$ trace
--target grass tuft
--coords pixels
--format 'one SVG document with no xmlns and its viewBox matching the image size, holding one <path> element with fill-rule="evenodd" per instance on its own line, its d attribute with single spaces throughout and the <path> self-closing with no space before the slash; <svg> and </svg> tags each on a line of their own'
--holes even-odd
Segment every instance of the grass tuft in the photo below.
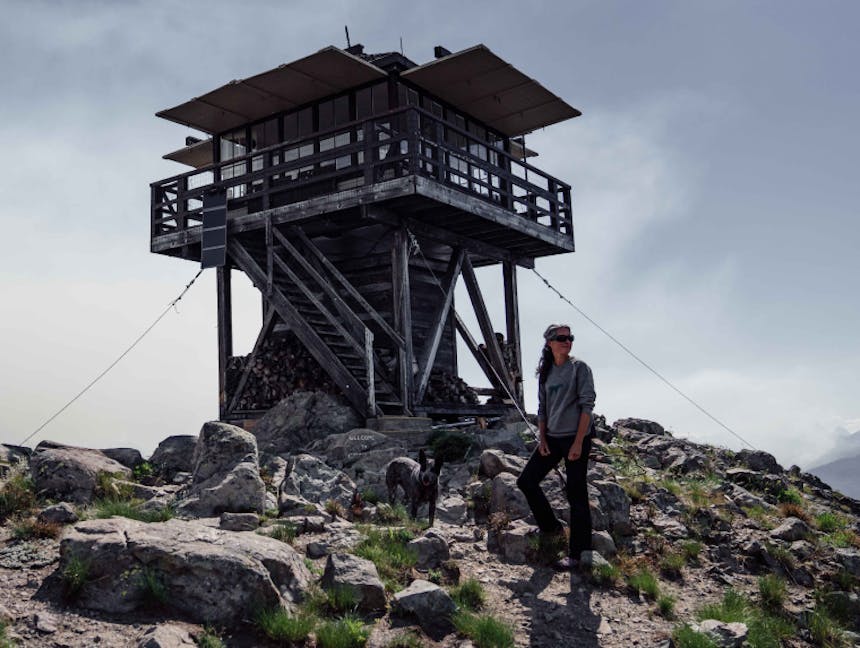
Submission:
<svg viewBox="0 0 860 648">
<path fill-rule="evenodd" d="M 628 585 L 635 591 L 642 594 L 651 599 L 656 599 L 659 595 L 659 584 L 657 578 L 648 568 L 643 566 L 636 572 L 627 578 Z"/>
<path fill-rule="evenodd" d="M 35 507 L 37 502 L 31 477 L 20 469 L 13 469 L 0 489 L 0 522 L 13 515 L 27 514 Z"/>
<path fill-rule="evenodd" d="M 724 594 L 722 601 L 717 604 L 706 605 L 699 610 L 696 616 L 697 620 L 714 619 L 726 623 L 741 622 L 747 625 L 749 632 L 748 642 L 750 646 L 758 648 L 779 648 L 782 644 L 783 640 L 795 634 L 795 629 L 789 621 L 755 606 L 749 598 L 730 588 Z"/>
<path fill-rule="evenodd" d="M 296 526 L 289 522 L 278 522 L 266 529 L 262 529 L 257 532 L 259 533 L 288 544 L 292 543 L 298 535 Z"/>
<path fill-rule="evenodd" d="M 334 499 L 328 499 L 324 505 L 324 510 L 330 515 L 334 517 L 338 517 L 344 519 L 346 518 L 346 511 L 343 505 L 338 501 Z"/>
<path fill-rule="evenodd" d="M 143 511 L 139 508 L 143 502 L 139 500 L 114 497 L 109 497 L 96 500 L 93 505 L 95 518 L 109 518 L 115 516 L 124 517 L 147 523 L 164 522 L 174 517 L 174 510 L 170 507 L 157 511 Z"/>
<path fill-rule="evenodd" d="M 218 634 L 213 628 L 206 627 L 203 632 L 194 638 L 195 642 L 199 648 L 227 648 Z"/>
<path fill-rule="evenodd" d="M 777 612 L 781 610 L 784 604 L 787 594 L 786 582 L 778 576 L 773 574 L 761 576 L 758 580 L 758 586 L 762 604 L 762 607 L 773 612 Z"/>
<path fill-rule="evenodd" d="M 315 616 L 308 614 L 293 615 L 281 608 L 259 609 L 253 615 L 254 624 L 270 639 L 277 642 L 284 642 L 297 643 L 305 641 L 313 630 L 317 620 Z"/>
<path fill-rule="evenodd" d="M 413 630 L 408 630 L 394 637 L 386 646 L 386 648 L 422 648 L 426 645 L 418 632 Z"/>
<path fill-rule="evenodd" d="M 406 587 L 410 570 L 417 564 L 417 552 L 407 547 L 407 543 L 414 538 L 413 533 L 406 529 L 379 529 L 369 528 L 365 537 L 354 549 L 353 553 L 358 556 L 370 560 L 374 563 L 385 586 L 388 591 L 395 592 Z"/>
<path fill-rule="evenodd" d="M 57 538 L 62 532 L 62 525 L 58 523 L 48 522 L 41 521 L 34 517 L 27 517 L 17 520 L 12 527 L 12 535 L 15 540 L 26 540 L 36 538 Z"/>
<path fill-rule="evenodd" d="M 811 518 L 809 514 L 802 505 L 789 502 L 782 502 L 779 506 L 779 510 L 782 517 L 794 517 L 802 520 L 807 523 L 811 523 Z"/>
<path fill-rule="evenodd" d="M 687 562 L 697 562 L 703 546 L 701 542 L 694 540 L 687 540 L 681 543 L 681 550 Z"/>
<path fill-rule="evenodd" d="M 848 520 L 842 516 L 828 511 L 820 514 L 815 517 L 815 524 L 819 530 L 825 533 L 830 533 L 848 528 Z"/>
<path fill-rule="evenodd" d="M 592 567 L 591 574 L 592 581 L 599 586 L 605 586 L 609 587 L 614 586 L 621 576 L 621 570 L 616 566 L 609 563 L 602 563 Z"/>
<path fill-rule="evenodd" d="M 143 597 L 147 604 L 154 607 L 165 606 L 169 600 L 167 589 L 160 574 L 154 569 L 149 567 L 145 567 L 140 571 L 139 578 L 139 583 L 142 589 Z"/>
<path fill-rule="evenodd" d="M 79 596 L 83 588 L 90 579 L 91 565 L 90 561 L 77 555 L 74 555 L 69 558 L 61 574 L 61 580 L 63 584 L 64 596 L 68 599 L 74 599 Z"/>
<path fill-rule="evenodd" d="M 342 618 L 334 621 L 326 621 L 317 628 L 316 633 L 317 645 L 321 648 L 360 648 L 364 646 L 369 638 L 370 630 L 358 617 L 347 615 Z"/>
<path fill-rule="evenodd" d="M 452 598 L 459 607 L 472 611 L 478 610 L 482 608 L 486 599 L 486 593 L 481 583 L 477 580 L 473 578 L 469 578 L 460 584 L 450 589 L 450 594 Z"/>
<path fill-rule="evenodd" d="M 674 607 L 676 602 L 676 598 L 667 594 L 662 594 L 657 599 L 658 613 L 666 619 L 670 619 L 674 618 Z"/>
<path fill-rule="evenodd" d="M 814 645 L 826 648 L 841 648 L 848 645 L 842 629 L 838 623 L 828 612 L 823 606 L 817 606 L 809 615 L 807 619 L 807 623 Z"/>
<path fill-rule="evenodd" d="M 462 609 L 454 615 L 453 620 L 455 628 L 458 632 L 471 640 L 477 648 L 512 648 L 514 644 L 514 635 L 510 626 L 489 615 L 476 615 Z"/>
<path fill-rule="evenodd" d="M 778 502 L 783 503 L 795 504 L 799 506 L 803 504 L 803 498 L 800 492 L 795 487 L 789 487 L 789 488 L 782 490 L 777 497 Z"/>
<path fill-rule="evenodd" d="M 669 578 L 680 578 L 682 574 L 682 569 L 686 563 L 686 557 L 684 553 L 680 552 L 669 552 L 661 558 L 659 567 L 662 573 Z"/>
<path fill-rule="evenodd" d="M 696 631 L 688 624 L 684 624 L 674 629 L 672 636 L 673 645 L 677 648 L 719 648 L 717 644 L 708 635 Z"/>
</svg>

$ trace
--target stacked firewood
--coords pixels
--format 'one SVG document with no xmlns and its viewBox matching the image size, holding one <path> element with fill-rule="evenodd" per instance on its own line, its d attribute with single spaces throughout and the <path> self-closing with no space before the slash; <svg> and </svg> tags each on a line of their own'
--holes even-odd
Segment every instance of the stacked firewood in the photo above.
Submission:
<svg viewBox="0 0 860 648">
<path fill-rule="evenodd" d="M 299 341 L 292 332 L 273 334 L 265 341 L 254 359 L 248 379 L 235 407 L 238 410 L 255 410 L 268 409 L 294 391 L 303 390 L 319 390 L 338 395 L 340 391 L 327 374 Z M 230 357 L 227 369 L 227 393 L 228 403 L 232 401 L 244 371 L 251 359 L 250 355 Z"/>
<path fill-rule="evenodd" d="M 478 398 L 475 392 L 460 378 L 445 372 L 432 372 L 425 396 L 425 403 L 478 404 Z"/>
</svg>

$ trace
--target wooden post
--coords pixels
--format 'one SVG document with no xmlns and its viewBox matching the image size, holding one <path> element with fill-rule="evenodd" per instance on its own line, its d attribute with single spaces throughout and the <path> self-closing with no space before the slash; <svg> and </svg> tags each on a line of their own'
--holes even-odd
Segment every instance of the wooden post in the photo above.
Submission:
<svg viewBox="0 0 860 648">
<path fill-rule="evenodd" d="M 411 301 L 409 270 L 409 239 L 405 227 L 401 227 L 395 231 L 392 249 L 392 281 L 393 309 L 395 328 L 404 341 L 404 347 L 398 350 L 399 368 L 398 374 L 401 399 L 404 409 L 404 414 L 411 413 L 414 402 L 414 378 L 413 374 L 414 356 L 412 334 Z"/>
<path fill-rule="evenodd" d="M 503 272 L 507 343 L 513 354 L 513 364 L 510 368 L 514 375 L 512 376 L 515 389 L 514 393 L 521 408 L 524 408 L 524 398 L 522 376 L 522 361 L 520 331 L 518 308 L 518 294 L 516 268 L 514 263 L 506 261 L 502 263 Z"/>
<path fill-rule="evenodd" d="M 219 418 L 223 419 L 227 413 L 226 374 L 228 360 L 232 355 L 232 311 L 231 288 L 231 270 L 229 265 L 216 268 L 218 335 L 219 381 Z"/>
</svg>

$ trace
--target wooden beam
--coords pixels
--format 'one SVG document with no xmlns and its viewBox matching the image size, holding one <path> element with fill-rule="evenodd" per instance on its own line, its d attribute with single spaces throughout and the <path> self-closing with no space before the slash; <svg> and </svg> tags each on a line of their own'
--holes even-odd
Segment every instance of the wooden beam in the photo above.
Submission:
<svg viewBox="0 0 860 648">
<path fill-rule="evenodd" d="M 404 340 L 404 347 L 398 350 L 399 382 L 401 401 L 404 408 L 404 413 L 411 412 L 414 401 L 414 380 L 413 369 L 414 355 L 412 337 L 411 302 L 409 267 L 409 240 L 405 227 L 396 230 L 392 250 L 392 267 L 393 309 L 395 328 Z"/>
<path fill-rule="evenodd" d="M 503 273 L 507 342 L 513 353 L 513 367 L 509 367 L 514 373 L 515 394 L 520 407 L 524 409 L 524 398 L 522 376 L 522 362 L 520 328 L 518 306 L 518 288 L 516 270 L 516 265 L 507 262 L 502 264 Z"/>
<path fill-rule="evenodd" d="M 227 406 L 226 393 L 226 373 L 228 360 L 232 353 L 232 310 L 231 287 L 231 271 L 229 265 L 217 267 L 216 272 L 218 344 L 219 392 L 219 418 L 223 418 L 226 413 Z"/>
<path fill-rule="evenodd" d="M 463 249 L 454 249 L 452 253 L 448 267 L 440 287 L 443 294 L 430 322 L 430 332 L 426 339 L 419 358 L 419 380 L 416 395 L 416 403 L 422 403 L 427 388 L 432 370 L 453 302 L 455 285 L 460 273 L 465 255 Z"/>
<path fill-rule="evenodd" d="M 321 366 L 339 386 L 348 400 L 359 413 L 366 416 L 377 414 L 374 412 L 366 412 L 367 395 L 364 389 L 343 364 L 340 359 L 318 335 L 278 288 L 274 286 L 270 300 L 272 306 Z M 261 292 L 266 286 L 266 273 L 235 238 L 231 237 L 228 241 L 228 247 L 231 257 Z"/>
<path fill-rule="evenodd" d="M 260 349 L 273 328 L 275 321 L 275 313 L 274 309 L 269 308 L 251 353 L 248 359 L 244 370 L 227 410 L 228 415 L 234 412 L 241 396 L 244 392 L 248 380 L 252 372 L 252 368 Z"/>
<path fill-rule="evenodd" d="M 490 382 L 499 392 L 504 393 L 503 385 L 500 381 L 489 362 L 486 355 L 482 352 L 477 343 L 469 331 L 459 314 L 455 312 L 455 326 L 457 331 L 472 354 L 474 358 L 485 375 Z"/>
<path fill-rule="evenodd" d="M 462 273 L 473 308 L 481 330 L 491 366 L 497 370 L 502 380 L 507 386 L 510 393 L 514 394 L 514 389 L 491 322 L 474 270 L 467 256 L 463 263 Z"/>
</svg>

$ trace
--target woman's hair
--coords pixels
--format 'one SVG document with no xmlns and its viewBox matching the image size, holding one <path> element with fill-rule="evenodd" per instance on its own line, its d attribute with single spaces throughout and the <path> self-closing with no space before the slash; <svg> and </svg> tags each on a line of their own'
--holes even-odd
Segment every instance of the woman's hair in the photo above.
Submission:
<svg viewBox="0 0 860 648">
<path fill-rule="evenodd" d="M 536 370 L 536 374 L 539 384 L 543 384 L 545 382 L 554 362 L 554 356 L 549 346 L 545 344 L 542 350 L 541 355 Z"/>
</svg>

